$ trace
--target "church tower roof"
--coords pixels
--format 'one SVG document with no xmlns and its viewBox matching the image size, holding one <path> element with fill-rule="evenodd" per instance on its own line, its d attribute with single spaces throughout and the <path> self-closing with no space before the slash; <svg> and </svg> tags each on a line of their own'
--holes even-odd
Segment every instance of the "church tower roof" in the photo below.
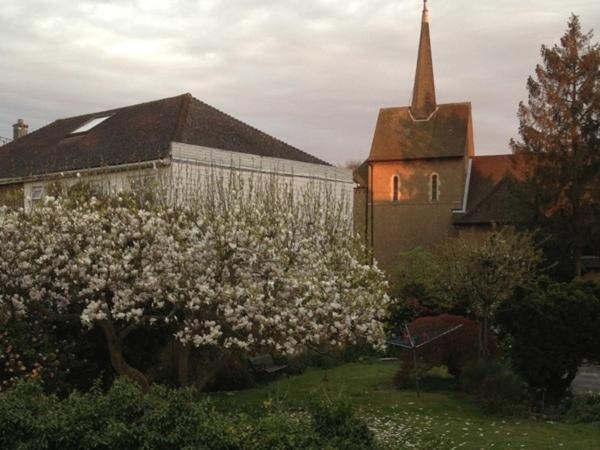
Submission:
<svg viewBox="0 0 600 450">
<path fill-rule="evenodd" d="M 416 71 L 411 106 L 410 110 L 413 117 L 418 120 L 423 120 L 428 118 L 436 109 L 436 100 L 430 35 L 429 24 L 429 13 L 427 0 L 424 0 L 424 7 L 422 15 L 421 31 L 420 38 Z"/>
<path fill-rule="evenodd" d="M 422 18 L 420 41 L 413 95 L 411 105 L 399 107 L 382 108 L 379 112 L 369 158 L 369 162 L 382 161 L 395 161 L 415 159 L 454 158 L 474 155 L 474 146 L 471 107 L 469 102 L 438 104 L 436 100 L 431 47 L 429 31 L 429 11 L 425 0 Z"/>
</svg>

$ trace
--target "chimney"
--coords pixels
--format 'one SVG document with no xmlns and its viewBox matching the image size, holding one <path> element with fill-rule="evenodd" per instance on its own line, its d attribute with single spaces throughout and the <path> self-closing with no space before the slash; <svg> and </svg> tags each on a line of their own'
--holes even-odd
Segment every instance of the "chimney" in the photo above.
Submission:
<svg viewBox="0 0 600 450">
<path fill-rule="evenodd" d="M 13 125 L 13 140 L 16 140 L 28 134 L 28 126 L 23 119 L 18 119 L 17 123 Z"/>
</svg>

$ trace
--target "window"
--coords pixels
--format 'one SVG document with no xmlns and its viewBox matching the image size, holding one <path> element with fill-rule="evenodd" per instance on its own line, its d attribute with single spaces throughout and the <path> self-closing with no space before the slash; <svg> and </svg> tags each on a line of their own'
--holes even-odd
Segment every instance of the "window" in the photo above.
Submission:
<svg viewBox="0 0 600 450">
<path fill-rule="evenodd" d="M 94 118 L 89 120 L 79 127 L 70 133 L 71 135 L 85 133 L 89 131 L 95 127 L 99 125 L 111 117 L 110 115 L 106 116 Z"/>
<path fill-rule="evenodd" d="M 31 198 L 32 202 L 37 202 L 41 201 L 44 197 L 44 187 L 42 186 L 33 186 L 31 190 Z"/>
<path fill-rule="evenodd" d="M 439 201 L 439 186 L 440 184 L 439 179 L 439 175 L 436 173 L 432 173 L 430 179 L 430 201 L 435 202 Z"/>
<path fill-rule="evenodd" d="M 395 202 L 399 201 L 400 197 L 400 179 L 399 175 L 394 175 L 392 181 L 392 200 Z"/>
</svg>

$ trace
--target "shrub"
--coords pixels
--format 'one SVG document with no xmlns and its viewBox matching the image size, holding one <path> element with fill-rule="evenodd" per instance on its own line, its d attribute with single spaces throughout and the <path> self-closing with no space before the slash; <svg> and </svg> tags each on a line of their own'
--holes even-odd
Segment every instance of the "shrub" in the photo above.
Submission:
<svg viewBox="0 0 600 450">
<path fill-rule="evenodd" d="M 305 369 L 312 368 L 330 369 L 340 364 L 340 361 L 332 355 L 318 353 L 311 351 L 305 351 L 303 353 L 289 357 L 287 361 L 288 366 L 286 370 L 287 373 L 293 375 L 298 375 L 304 373 Z"/>
<path fill-rule="evenodd" d="M 45 394 L 39 381 L 21 382 L 0 396 L 0 449 L 44 450 L 73 450 L 77 449 L 118 450 L 141 449 L 174 450 L 179 449 L 252 450 L 275 449 L 322 449 L 339 450 L 369 449 L 374 447 L 373 437 L 365 422 L 356 416 L 347 402 L 324 400 L 314 403 L 308 413 L 293 413 L 278 409 L 257 417 L 238 415 L 227 416 L 218 412 L 206 401 L 199 399 L 193 389 L 172 389 L 154 385 L 147 393 L 129 379 L 118 379 L 105 394 L 98 386 L 85 394 L 76 392 L 61 401 L 57 396 Z"/>
<path fill-rule="evenodd" d="M 465 366 L 460 379 L 461 388 L 465 391 L 474 395 L 486 411 L 493 413 L 507 413 L 512 412 L 517 409 L 524 397 L 525 390 L 521 379 L 510 370 L 510 368 L 493 360 L 479 360 L 471 362 Z"/>
<path fill-rule="evenodd" d="M 325 393 L 323 398 L 313 401 L 310 408 L 316 433 L 323 439 L 328 439 L 335 449 L 344 450 L 365 449 L 372 448 L 374 444 L 374 438 L 373 434 L 364 421 L 356 416 L 350 404 L 346 401 L 342 399 L 332 399 Z"/>
<path fill-rule="evenodd" d="M 583 423 L 600 422 L 600 394 L 596 393 L 590 393 L 585 395 L 578 395 L 574 397 L 570 408 L 567 414 L 567 419 L 572 422 Z"/>
<path fill-rule="evenodd" d="M 519 409 L 520 404 L 524 397 L 525 390 L 521 379 L 509 369 L 505 367 L 500 371 L 490 374 L 483 380 L 480 391 L 479 398 L 480 402 L 488 412 L 495 413 L 511 413 Z"/>
<path fill-rule="evenodd" d="M 112 380 L 110 363 L 105 355 L 106 351 L 97 333 L 86 333 L 78 324 L 66 323 L 53 324 L 43 320 L 19 321 L 11 320 L 0 325 L 0 392 L 13 386 L 21 380 L 32 379 L 41 380 L 46 391 L 64 396 L 74 389 L 87 390 L 91 388 L 93 382 L 100 378 L 107 387 Z M 87 339 L 82 338 L 87 334 Z"/>
<path fill-rule="evenodd" d="M 496 361 L 488 359 L 477 359 L 466 364 L 460 376 L 460 386 L 462 390 L 468 393 L 478 395 L 480 394 L 483 383 L 486 378 L 500 370 L 500 366 Z"/>
<path fill-rule="evenodd" d="M 331 448 L 325 447 L 324 440 L 317 435 L 311 427 L 310 418 L 297 414 L 285 414 L 279 413 L 261 417 L 258 421 L 248 420 L 246 427 L 242 427 L 245 432 L 240 435 L 240 447 L 245 450 L 284 449 L 299 449 L 316 450 L 322 448 Z"/>
<path fill-rule="evenodd" d="M 439 316 L 419 318 L 411 323 L 408 327 L 412 337 L 419 342 L 462 324 L 462 327 L 418 349 L 417 354 L 419 370 L 424 373 L 434 367 L 446 366 L 450 374 L 455 377 L 459 377 L 462 369 L 467 363 L 478 358 L 479 352 L 479 324 L 465 317 L 444 314 Z M 401 366 L 395 378 L 395 384 L 400 387 L 405 385 L 413 367 L 413 360 L 412 351 L 403 349 L 400 356 Z M 490 350 L 495 353 L 496 345 L 493 336 L 489 344 Z"/>
<path fill-rule="evenodd" d="M 534 288 L 518 290 L 514 298 L 506 304 L 498 316 L 498 322 L 511 339 L 510 357 L 516 372 L 524 378 L 532 392 L 541 392 L 543 400 L 547 402 L 557 402 L 565 395 L 581 364 L 585 358 L 594 359 L 599 356 L 600 348 L 600 286 L 589 283 L 556 283 L 544 278 Z"/>
<path fill-rule="evenodd" d="M 157 385 L 146 394 L 136 385 L 124 379 L 117 381 L 105 395 L 97 388 L 86 394 L 74 393 L 62 402 L 56 396 L 44 394 L 39 383 L 22 383 L 0 396 L 0 448 L 51 449 L 119 449 L 146 448 L 159 449 L 182 448 L 187 445 L 196 448 L 235 448 L 235 436 L 227 431 L 225 421 L 213 412 L 208 405 L 197 400 L 190 389 L 171 390 Z"/>
<path fill-rule="evenodd" d="M 388 318 L 386 322 L 386 330 L 389 335 L 402 335 L 405 331 L 404 326 L 420 317 L 431 316 L 437 314 L 430 308 L 423 306 L 423 302 L 416 297 L 402 295 L 393 299 L 388 306 Z"/>
</svg>

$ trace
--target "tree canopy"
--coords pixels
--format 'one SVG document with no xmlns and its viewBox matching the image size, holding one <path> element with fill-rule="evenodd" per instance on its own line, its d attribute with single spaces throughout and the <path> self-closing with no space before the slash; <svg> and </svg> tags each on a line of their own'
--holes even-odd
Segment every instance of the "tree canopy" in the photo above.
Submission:
<svg viewBox="0 0 600 450">
<path fill-rule="evenodd" d="M 397 277 L 397 283 L 406 287 L 410 294 L 419 290 L 415 287 L 420 285 L 421 295 L 426 296 L 426 303 L 435 305 L 436 312 L 453 311 L 469 314 L 481 322 L 482 327 L 481 344 L 482 353 L 486 355 L 488 348 L 488 329 L 500 305 L 511 297 L 517 287 L 529 285 L 535 278 L 542 257 L 541 252 L 535 245 L 531 233 L 520 233 L 511 228 L 501 228 L 493 231 L 479 239 L 459 238 L 448 239 L 437 246 L 432 252 L 416 251 L 407 254 Z"/>
<path fill-rule="evenodd" d="M 387 300 L 385 278 L 380 270 L 368 264 L 366 253 L 352 233 L 350 220 L 342 205 L 309 188 L 299 194 L 290 186 L 270 181 L 250 181 L 234 177 L 215 181 L 211 189 L 187 205 L 174 207 L 161 203 L 141 205 L 126 194 L 101 199 L 51 198 L 31 211 L 0 210 L 0 319 L 7 320 L 38 318 L 75 321 L 103 330 L 115 370 L 147 386 L 147 377 L 126 361 L 121 347 L 131 332 L 140 326 L 150 329 L 168 326 L 182 350 L 179 381 L 189 382 L 187 360 L 191 349 L 219 352 L 270 352 L 287 355 L 300 353 L 308 347 L 338 347 L 361 340 L 375 346 L 383 343 L 382 321 Z"/>
<path fill-rule="evenodd" d="M 578 16 L 572 15 L 568 23 L 567 30 L 559 44 L 550 47 L 543 45 L 541 49 L 542 63 L 536 66 L 535 75 L 528 79 L 527 84 L 529 95 L 527 102 L 521 102 L 518 111 L 520 140 L 511 140 L 512 150 L 523 158 L 523 162 L 529 169 L 528 179 L 524 184 L 525 193 L 537 214 L 535 226 L 541 227 L 550 239 L 556 259 L 570 261 L 573 275 L 581 276 L 581 257 L 584 251 L 594 249 L 600 241 L 600 206 L 600 81 L 600 45 L 592 42 L 593 32 L 583 33 Z"/>
</svg>

